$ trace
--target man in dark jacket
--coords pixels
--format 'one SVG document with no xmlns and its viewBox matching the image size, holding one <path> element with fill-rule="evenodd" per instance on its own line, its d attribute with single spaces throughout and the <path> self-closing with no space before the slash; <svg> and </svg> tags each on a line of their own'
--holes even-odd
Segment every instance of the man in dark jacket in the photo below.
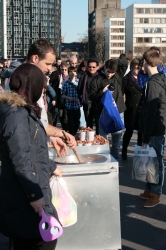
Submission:
<svg viewBox="0 0 166 250">
<path fill-rule="evenodd" d="M 87 63 L 88 64 L 87 71 L 80 79 L 78 84 L 79 94 L 81 97 L 81 101 L 83 105 L 83 108 L 86 122 L 88 127 L 94 128 L 93 127 L 93 120 L 95 112 L 95 108 L 91 103 L 90 99 L 89 98 L 89 90 L 92 79 L 99 73 L 97 72 L 99 64 L 97 60 L 95 59 L 89 59 Z"/>
<path fill-rule="evenodd" d="M 163 144 L 166 127 L 166 78 L 163 73 L 158 73 L 157 67 L 160 62 L 160 54 L 153 49 L 150 49 L 145 52 L 143 56 L 144 60 L 144 68 L 146 72 L 150 77 L 149 81 L 147 82 L 145 96 L 144 104 L 143 104 L 139 130 L 142 134 L 142 146 L 148 145 L 152 147 L 156 150 L 157 157 L 159 165 L 159 184 L 146 183 L 146 190 L 140 194 L 140 197 L 147 200 L 144 205 L 144 207 L 152 208 L 160 203 L 160 197 L 162 193 L 162 188 L 164 180 L 164 166 L 162 156 L 163 148 Z"/>
<path fill-rule="evenodd" d="M 121 80 L 116 72 L 117 71 L 118 61 L 113 59 L 109 59 L 111 60 L 106 61 L 104 68 L 104 73 L 100 72 L 92 81 L 90 86 L 90 90 L 89 97 L 92 102 L 96 107 L 96 112 L 98 116 L 99 130 L 99 134 L 105 137 L 106 139 L 107 135 L 102 128 L 101 124 L 100 126 L 99 118 L 102 111 L 103 107 L 101 103 L 101 99 L 105 91 L 108 89 L 112 91 L 114 100 L 115 100 L 117 107 L 123 121 L 123 112 L 124 112 L 126 108 L 124 102 L 121 89 Z M 119 159 L 120 139 L 123 131 L 119 131 L 112 134 L 112 143 L 111 154 L 112 154 L 114 158 Z"/>
</svg>

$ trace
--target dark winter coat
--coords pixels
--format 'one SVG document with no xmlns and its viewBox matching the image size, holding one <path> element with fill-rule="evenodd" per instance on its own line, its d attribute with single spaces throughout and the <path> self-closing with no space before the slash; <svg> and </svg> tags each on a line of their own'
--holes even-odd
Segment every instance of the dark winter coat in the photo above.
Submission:
<svg viewBox="0 0 166 250">
<path fill-rule="evenodd" d="M 126 70 L 127 72 L 128 64 L 128 60 L 125 58 L 120 58 L 122 59 L 118 59 L 118 66 L 117 73 L 121 79 L 122 81 L 123 75 L 124 77 Z"/>
<path fill-rule="evenodd" d="M 139 124 L 139 130 L 143 135 L 143 142 L 145 143 L 149 143 L 151 135 L 152 136 L 160 136 L 165 134 L 166 128 L 166 78 L 163 73 L 158 73 L 151 76 L 147 84 L 145 99 L 142 108 L 141 118 Z"/>
<path fill-rule="evenodd" d="M 132 119 L 136 112 L 140 104 L 142 95 L 142 91 L 139 85 L 135 82 L 134 81 L 131 76 L 131 75 L 130 71 L 124 78 L 123 76 L 122 83 L 122 94 L 125 94 L 125 101 L 126 109 L 124 113 L 124 115 L 125 127 L 130 126 Z"/>
<path fill-rule="evenodd" d="M 88 72 L 86 73 L 80 77 L 78 84 L 78 92 L 80 97 L 80 101 L 82 102 L 82 98 L 84 89 L 84 84 L 87 76 L 86 86 L 85 95 L 85 103 L 83 103 L 89 106 L 89 107 L 91 106 L 91 102 L 89 98 L 90 86 L 91 83 L 94 78 L 96 77 L 97 73 L 94 75 L 92 75 Z"/>
<path fill-rule="evenodd" d="M 21 238 L 36 238 L 40 237 L 39 228 L 39 221 L 41 219 L 31 206 L 30 203 L 44 197 L 45 205 L 44 209 L 47 214 L 57 217 L 57 214 L 51 202 L 51 191 L 49 185 L 49 180 L 56 167 L 55 163 L 48 158 L 47 137 L 44 128 L 42 124 L 32 109 L 27 106 L 23 98 L 15 93 L 9 93 L 0 94 L 0 155 L 1 159 L 0 176 L 0 231 L 7 236 L 11 236 Z"/>
<path fill-rule="evenodd" d="M 102 74 L 98 74 L 92 81 L 90 85 L 90 89 L 89 96 L 90 100 L 94 103 L 96 103 L 96 106 L 100 115 L 101 112 L 103 107 L 101 103 L 101 99 L 104 93 L 103 92 L 104 87 L 110 84 L 109 89 L 111 90 L 112 85 L 114 88 L 113 97 L 116 103 L 118 109 L 120 114 L 121 113 L 124 112 L 126 108 L 124 102 L 124 100 L 122 94 L 120 81 L 121 81 L 117 73 L 115 73 L 115 75 L 110 78 L 112 79 L 107 79 L 105 75 L 105 74 L 100 73 Z"/>
</svg>

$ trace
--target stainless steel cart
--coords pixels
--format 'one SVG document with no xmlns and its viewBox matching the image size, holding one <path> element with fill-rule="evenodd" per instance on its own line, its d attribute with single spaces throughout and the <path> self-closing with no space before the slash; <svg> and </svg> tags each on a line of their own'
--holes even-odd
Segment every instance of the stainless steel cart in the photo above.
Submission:
<svg viewBox="0 0 166 250">
<path fill-rule="evenodd" d="M 118 177 L 119 169 L 118 163 L 114 158 L 110 156 L 108 145 L 97 145 L 95 146 L 78 146 L 77 149 L 78 154 L 99 154 L 106 157 L 106 161 L 98 163 L 89 164 L 63 165 L 64 172 L 63 176 L 67 183 L 69 191 L 77 203 L 78 209 L 78 220 L 76 224 L 72 226 L 63 228 L 65 233 L 58 239 L 57 250 L 117 250 L 121 249 L 121 234 L 120 221 L 119 198 L 119 175 Z M 68 154 L 74 154 L 71 150 Z"/>
</svg>

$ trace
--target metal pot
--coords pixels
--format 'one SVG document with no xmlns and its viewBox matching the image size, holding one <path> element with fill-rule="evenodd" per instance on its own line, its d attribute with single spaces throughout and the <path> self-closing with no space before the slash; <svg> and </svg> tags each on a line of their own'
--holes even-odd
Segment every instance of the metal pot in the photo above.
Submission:
<svg viewBox="0 0 166 250">
<path fill-rule="evenodd" d="M 79 164 L 77 163 L 82 164 L 86 164 L 99 163 L 106 161 L 108 159 L 105 156 L 97 154 L 80 154 L 79 156 L 82 162 L 80 163 L 78 161 L 75 155 L 66 156 L 62 157 L 58 157 L 53 160 L 58 164 L 64 164 L 68 165 Z"/>
</svg>

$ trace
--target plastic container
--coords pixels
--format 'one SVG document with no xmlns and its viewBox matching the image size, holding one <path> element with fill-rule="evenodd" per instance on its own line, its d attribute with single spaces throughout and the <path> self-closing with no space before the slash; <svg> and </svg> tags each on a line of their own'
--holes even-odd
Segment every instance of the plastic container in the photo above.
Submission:
<svg viewBox="0 0 166 250">
<path fill-rule="evenodd" d="M 83 141 L 86 139 L 86 132 L 84 131 L 80 131 L 79 134 L 80 140 Z"/>
<path fill-rule="evenodd" d="M 95 132 L 96 131 L 87 131 L 87 138 L 89 141 L 93 141 L 94 140 Z"/>
</svg>

